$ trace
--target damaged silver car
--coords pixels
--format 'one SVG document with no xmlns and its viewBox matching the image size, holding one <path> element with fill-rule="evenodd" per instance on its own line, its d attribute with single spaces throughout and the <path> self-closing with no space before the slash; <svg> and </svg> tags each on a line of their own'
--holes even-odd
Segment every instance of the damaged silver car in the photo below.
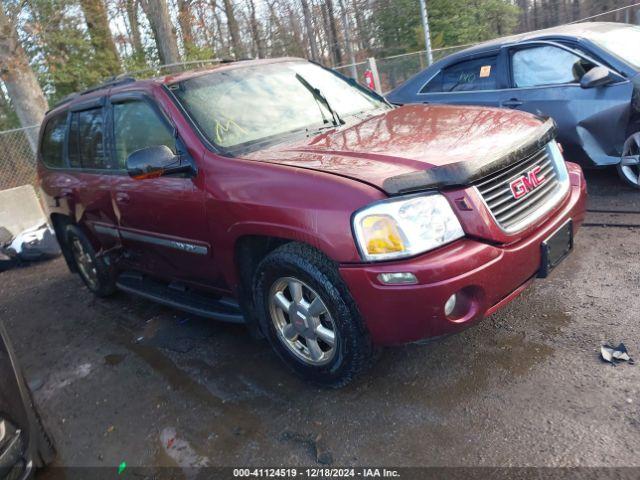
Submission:
<svg viewBox="0 0 640 480">
<path fill-rule="evenodd" d="M 564 147 L 566 159 L 580 162 L 585 166 L 616 166 L 622 178 L 635 188 L 640 188 L 640 27 L 627 24 L 594 22 L 568 25 L 493 40 L 453 54 L 435 63 L 391 92 L 387 97 L 394 104 L 428 103 L 470 104 L 511 108 L 551 117 L 556 121 L 559 131 L 558 139 Z"/>
</svg>

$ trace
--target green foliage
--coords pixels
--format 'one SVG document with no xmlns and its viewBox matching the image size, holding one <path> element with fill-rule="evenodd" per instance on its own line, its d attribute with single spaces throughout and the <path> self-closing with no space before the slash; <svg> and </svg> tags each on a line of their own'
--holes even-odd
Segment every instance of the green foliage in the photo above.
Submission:
<svg viewBox="0 0 640 480">
<path fill-rule="evenodd" d="M 43 90 L 48 97 L 50 104 L 54 103 L 64 96 L 95 84 L 108 75 L 104 68 L 103 52 L 94 52 L 80 10 L 69 6 L 69 0 L 32 0 L 24 11 L 24 22 L 21 29 L 26 33 L 23 44 L 32 61 L 32 66 L 37 73 Z"/>
<path fill-rule="evenodd" d="M 427 0 L 432 43 L 434 48 L 482 41 L 511 33 L 518 22 L 519 9 L 507 0 Z M 414 51 L 425 48 L 423 31 L 418 0 L 377 0 L 373 12 L 373 20 L 382 55 L 390 55 Z"/>
</svg>

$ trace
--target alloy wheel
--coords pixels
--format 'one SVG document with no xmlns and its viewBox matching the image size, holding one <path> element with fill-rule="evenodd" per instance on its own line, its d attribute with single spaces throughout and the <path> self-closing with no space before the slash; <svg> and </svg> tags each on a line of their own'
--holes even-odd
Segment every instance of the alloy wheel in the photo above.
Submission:
<svg viewBox="0 0 640 480">
<path fill-rule="evenodd" d="M 90 287 L 95 290 L 99 288 L 99 283 L 98 272 L 95 263 L 91 254 L 85 249 L 83 244 L 78 237 L 73 237 L 71 244 L 72 250 L 75 261 L 80 273 Z"/>
<path fill-rule="evenodd" d="M 625 143 L 623 149 L 623 153 L 620 165 L 620 170 L 629 183 L 637 185 L 640 187 L 640 131 L 630 136 Z"/>
<path fill-rule="evenodd" d="M 271 319 L 281 342 L 292 353 L 306 364 L 314 366 L 320 366 L 329 363 L 335 356 L 338 339 L 336 325 L 327 307 L 318 293 L 302 281 L 292 277 L 282 277 L 275 281 L 270 290 L 269 301 L 269 308 Z"/>
</svg>

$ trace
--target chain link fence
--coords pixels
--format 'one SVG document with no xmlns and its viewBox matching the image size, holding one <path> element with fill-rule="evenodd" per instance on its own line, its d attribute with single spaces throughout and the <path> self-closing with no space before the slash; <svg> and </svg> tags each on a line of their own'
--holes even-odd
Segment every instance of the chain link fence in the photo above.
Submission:
<svg viewBox="0 0 640 480">
<path fill-rule="evenodd" d="M 38 134 L 39 125 L 29 127 L 4 131 L 0 133 L 0 190 L 7 189 L 29 184 L 35 184 L 36 176 L 36 157 L 33 147 Z"/>
</svg>

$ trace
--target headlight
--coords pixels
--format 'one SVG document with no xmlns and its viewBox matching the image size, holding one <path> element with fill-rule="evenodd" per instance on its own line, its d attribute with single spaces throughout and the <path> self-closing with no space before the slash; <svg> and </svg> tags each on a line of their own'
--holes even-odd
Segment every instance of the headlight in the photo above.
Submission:
<svg viewBox="0 0 640 480">
<path fill-rule="evenodd" d="M 376 203 L 357 212 L 353 218 L 356 241 L 364 259 L 370 261 L 395 259 L 412 256 L 428 251 L 464 236 L 463 230 L 448 201 L 441 194 L 430 194 Z"/>
</svg>

